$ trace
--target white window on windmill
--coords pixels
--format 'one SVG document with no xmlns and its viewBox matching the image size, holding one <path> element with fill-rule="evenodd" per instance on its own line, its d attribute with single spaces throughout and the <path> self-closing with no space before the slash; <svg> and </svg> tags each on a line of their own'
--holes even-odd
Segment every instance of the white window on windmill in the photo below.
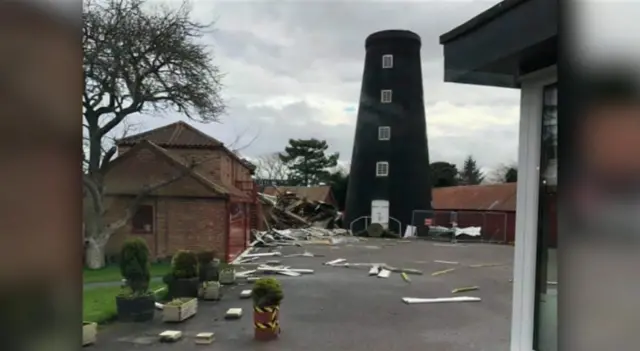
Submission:
<svg viewBox="0 0 640 351">
<path fill-rule="evenodd" d="M 382 68 L 384 69 L 388 69 L 393 68 L 393 55 L 389 54 L 386 54 L 382 56 Z"/>
<path fill-rule="evenodd" d="M 392 90 L 381 90 L 381 102 L 384 103 L 391 103 L 392 101 Z"/>
<path fill-rule="evenodd" d="M 387 177 L 389 173 L 389 163 L 385 161 L 381 162 L 377 162 L 376 165 L 376 176 L 379 177 Z"/>
<path fill-rule="evenodd" d="M 378 140 L 383 140 L 381 141 L 390 140 L 391 134 L 391 128 L 388 126 L 380 126 L 378 129 Z"/>
</svg>

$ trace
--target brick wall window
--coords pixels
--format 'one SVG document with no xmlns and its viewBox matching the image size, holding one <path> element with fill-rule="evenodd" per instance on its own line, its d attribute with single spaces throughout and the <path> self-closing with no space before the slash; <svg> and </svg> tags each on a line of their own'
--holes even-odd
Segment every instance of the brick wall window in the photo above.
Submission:
<svg viewBox="0 0 640 351">
<path fill-rule="evenodd" d="M 132 228 L 134 232 L 139 233 L 153 233 L 154 214 L 154 210 L 153 206 L 149 205 L 142 205 L 138 207 L 136 212 L 132 218 Z"/>
</svg>

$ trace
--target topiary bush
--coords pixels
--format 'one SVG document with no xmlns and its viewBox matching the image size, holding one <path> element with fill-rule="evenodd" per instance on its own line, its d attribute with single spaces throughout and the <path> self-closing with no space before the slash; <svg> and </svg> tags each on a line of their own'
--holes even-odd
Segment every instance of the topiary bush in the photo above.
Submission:
<svg viewBox="0 0 640 351">
<path fill-rule="evenodd" d="M 126 279 L 126 285 L 134 295 L 140 295 L 148 293 L 150 278 L 150 273 L 149 250 L 145 241 L 140 238 L 131 238 L 124 242 L 120 254 L 120 270 L 122 277 Z"/>
<path fill-rule="evenodd" d="M 211 250 L 204 250 L 206 251 L 202 251 L 198 252 L 197 257 L 199 265 L 202 266 L 212 263 L 215 257 L 215 252 Z"/>
<path fill-rule="evenodd" d="M 171 271 L 174 278 L 181 279 L 185 279 L 194 278 L 198 277 L 198 259 L 197 254 L 193 252 L 188 250 L 179 250 L 173 257 L 171 264 Z"/>
<path fill-rule="evenodd" d="M 257 280 L 254 284 L 252 291 L 252 297 L 254 306 L 259 307 L 264 307 L 279 306 L 284 297 L 283 292 L 281 284 L 277 279 L 269 277 L 270 278 L 261 278 Z"/>
</svg>

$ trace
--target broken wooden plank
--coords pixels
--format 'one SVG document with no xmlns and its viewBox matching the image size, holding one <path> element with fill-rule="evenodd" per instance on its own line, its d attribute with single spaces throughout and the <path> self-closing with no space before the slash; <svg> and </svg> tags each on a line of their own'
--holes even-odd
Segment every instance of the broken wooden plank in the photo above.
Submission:
<svg viewBox="0 0 640 351">
<path fill-rule="evenodd" d="M 501 266 L 504 264 L 500 263 L 487 263 L 485 264 L 477 264 L 469 265 L 469 267 L 474 268 L 492 267 Z"/>
<path fill-rule="evenodd" d="M 343 258 L 339 258 L 331 261 L 325 262 L 324 265 L 335 265 L 341 263 L 348 261 L 347 260 Z"/>
<path fill-rule="evenodd" d="M 385 269 L 389 270 L 395 273 L 404 273 L 416 275 L 422 275 L 423 273 L 422 271 L 415 269 L 407 268 L 403 268 L 393 267 L 385 264 L 380 266 L 384 269 Z"/>
<path fill-rule="evenodd" d="M 464 292 L 474 291 L 479 289 L 479 287 L 477 286 L 468 286 L 470 287 L 465 287 L 453 289 L 452 292 L 454 294 Z"/>
<path fill-rule="evenodd" d="M 315 270 L 311 269 L 293 268 L 288 268 L 287 270 L 291 272 L 294 272 L 302 274 L 313 274 Z"/>
<path fill-rule="evenodd" d="M 441 275 L 455 271 L 455 268 L 449 268 L 451 269 L 447 269 L 440 271 L 439 271 L 432 273 L 432 276 L 437 276 Z"/>
<path fill-rule="evenodd" d="M 402 278 L 405 282 L 410 283 L 411 281 L 411 280 L 407 274 L 408 273 L 402 272 L 401 275 Z"/>
<path fill-rule="evenodd" d="M 407 304 L 415 304 L 438 303 L 462 302 L 478 302 L 482 300 L 478 297 L 460 296 L 462 297 L 455 297 L 433 298 L 418 298 L 406 297 L 402 298 L 402 301 Z"/>
<path fill-rule="evenodd" d="M 250 253 L 245 255 L 244 258 L 263 257 L 268 257 L 279 256 L 283 255 L 279 252 L 275 251 L 274 252 L 270 252 L 254 253 Z"/>
<path fill-rule="evenodd" d="M 459 263 L 460 262 L 452 261 L 436 260 L 434 260 L 435 263 L 448 264 L 454 265 L 458 265 Z"/>
</svg>

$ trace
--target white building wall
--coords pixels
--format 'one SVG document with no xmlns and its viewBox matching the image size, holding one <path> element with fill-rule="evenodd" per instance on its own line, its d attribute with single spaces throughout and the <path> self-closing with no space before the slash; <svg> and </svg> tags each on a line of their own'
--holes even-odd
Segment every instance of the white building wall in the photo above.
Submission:
<svg viewBox="0 0 640 351">
<path fill-rule="evenodd" d="M 516 223 L 513 294 L 511 340 L 510 351 L 533 351 L 535 293 L 538 206 L 539 184 L 539 170 L 542 118 L 543 94 L 543 87 L 557 81 L 557 72 L 555 66 L 531 74 L 521 78 L 521 103 L 519 128 L 518 175 L 516 214 Z"/>
</svg>

